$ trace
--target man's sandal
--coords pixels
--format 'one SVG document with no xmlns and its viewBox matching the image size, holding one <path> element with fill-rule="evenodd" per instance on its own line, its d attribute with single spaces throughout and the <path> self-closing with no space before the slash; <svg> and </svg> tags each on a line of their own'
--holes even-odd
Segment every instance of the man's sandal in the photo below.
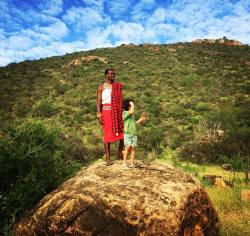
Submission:
<svg viewBox="0 0 250 236">
<path fill-rule="evenodd" d="M 110 166 L 114 164 L 113 163 L 111 160 L 109 160 L 106 162 L 106 166 Z"/>
</svg>

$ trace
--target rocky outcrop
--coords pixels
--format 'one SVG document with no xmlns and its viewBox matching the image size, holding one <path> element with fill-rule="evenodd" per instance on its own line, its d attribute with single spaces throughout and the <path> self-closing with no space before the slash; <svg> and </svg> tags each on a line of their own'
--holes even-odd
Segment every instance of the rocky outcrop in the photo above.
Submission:
<svg viewBox="0 0 250 236">
<path fill-rule="evenodd" d="M 96 60 L 102 63 L 107 64 L 108 60 L 108 58 L 104 57 L 97 56 L 93 55 L 88 55 L 90 56 L 80 57 L 82 58 L 77 58 L 73 60 L 69 63 L 66 65 L 63 66 L 65 67 L 76 66 L 80 66 L 82 62 L 91 62 Z"/>
<path fill-rule="evenodd" d="M 131 43 L 127 44 L 122 44 L 118 47 L 128 48 L 132 48 L 136 46 L 135 44 Z"/>
<path fill-rule="evenodd" d="M 22 219 L 16 224 L 14 229 L 17 236 L 42 235 L 117 235 L 121 236 L 138 235 L 157 235 L 214 236 L 218 235 L 218 217 L 205 191 L 198 181 L 192 176 L 178 169 L 163 165 L 153 164 L 145 166 L 141 164 L 136 167 L 127 170 L 122 168 L 122 163 L 118 161 L 111 166 L 106 166 L 105 163 L 99 163 L 92 165 L 81 171 L 74 177 L 65 182 L 54 191 L 45 197 Z"/>
<path fill-rule="evenodd" d="M 216 175 L 204 175 L 202 178 L 203 180 L 208 182 L 211 185 L 215 187 L 222 188 L 233 187 L 233 184 L 228 181 L 224 180 L 222 176 Z"/>
<path fill-rule="evenodd" d="M 241 46 L 242 44 L 242 43 L 236 40 L 223 39 L 223 38 L 221 39 L 197 39 L 192 41 L 192 43 L 197 44 L 204 44 L 202 43 L 214 44 L 218 43 L 219 44 L 223 44 L 229 46 Z"/>
</svg>

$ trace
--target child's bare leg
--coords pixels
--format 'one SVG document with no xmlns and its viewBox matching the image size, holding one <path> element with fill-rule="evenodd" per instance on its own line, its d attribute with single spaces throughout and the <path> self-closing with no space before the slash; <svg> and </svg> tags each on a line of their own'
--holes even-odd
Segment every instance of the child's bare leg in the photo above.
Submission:
<svg viewBox="0 0 250 236">
<path fill-rule="evenodd" d="M 130 152 L 131 157 L 130 160 L 130 165 L 134 165 L 135 155 L 135 151 L 134 147 L 131 147 Z"/>
<path fill-rule="evenodd" d="M 125 165 L 128 163 L 126 163 L 129 151 L 129 147 L 127 146 L 125 146 L 125 148 L 123 158 L 123 164 Z"/>
</svg>

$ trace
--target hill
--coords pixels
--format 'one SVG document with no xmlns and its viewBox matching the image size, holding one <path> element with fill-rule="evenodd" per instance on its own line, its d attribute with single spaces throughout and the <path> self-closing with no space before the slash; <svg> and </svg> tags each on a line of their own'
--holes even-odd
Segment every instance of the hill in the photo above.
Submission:
<svg viewBox="0 0 250 236">
<path fill-rule="evenodd" d="M 210 114 L 220 113 L 222 109 L 227 109 L 234 113 L 233 109 L 244 108 L 249 104 L 249 79 L 250 47 L 245 45 L 233 46 L 205 43 L 201 44 L 189 43 L 179 43 L 168 45 L 125 45 L 115 48 L 106 48 L 72 54 L 33 61 L 27 61 L 16 64 L 12 64 L 0 70 L 1 85 L 0 92 L 0 100 L 1 128 L 2 132 L 10 123 L 16 122 L 20 123 L 24 120 L 42 119 L 46 123 L 52 124 L 60 127 L 65 135 L 79 138 L 84 144 L 95 146 L 100 142 L 101 134 L 95 119 L 96 111 L 95 99 L 97 86 L 103 82 L 105 68 L 112 67 L 117 71 L 117 80 L 124 82 L 124 97 L 131 97 L 135 99 L 138 112 L 145 111 L 150 115 L 149 121 L 142 131 L 151 133 L 155 130 L 162 145 L 174 148 L 179 147 L 184 143 L 194 139 L 194 132 L 199 122 Z M 249 125 L 249 117 L 241 117 L 238 121 L 242 126 Z"/>
<path fill-rule="evenodd" d="M 205 42 L 199 43 L 180 43 L 164 45 L 124 45 L 114 48 L 104 48 L 33 61 L 14 63 L 0 69 L 0 159 L 1 169 L 0 176 L 2 182 L 0 191 L 6 199 L 1 203 L 5 210 L 2 214 L 8 223 L 14 217 L 28 208 L 80 167 L 84 163 L 99 158 L 103 155 L 102 130 L 96 119 L 96 89 L 104 80 L 104 69 L 112 67 L 117 72 L 116 80 L 124 83 L 124 99 L 129 97 L 135 100 L 137 117 L 143 111 L 148 112 L 149 118 L 146 124 L 139 128 L 139 159 L 148 159 L 160 155 L 166 149 L 177 150 L 182 158 L 196 162 L 230 163 L 235 164 L 234 168 L 244 170 L 248 169 L 250 144 L 249 114 L 250 100 L 249 95 L 250 47 L 246 45 L 227 45 L 220 43 Z"/>
</svg>

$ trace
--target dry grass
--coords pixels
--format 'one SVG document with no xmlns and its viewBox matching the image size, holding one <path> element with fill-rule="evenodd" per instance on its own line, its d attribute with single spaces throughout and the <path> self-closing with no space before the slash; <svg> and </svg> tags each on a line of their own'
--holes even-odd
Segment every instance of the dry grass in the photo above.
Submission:
<svg viewBox="0 0 250 236">
<path fill-rule="evenodd" d="M 250 235 L 250 204 L 246 202 L 240 201 L 240 190 L 244 187 L 243 183 L 242 186 L 238 186 L 231 189 L 222 190 L 210 187 L 206 187 L 206 189 L 212 202 L 213 202 L 215 208 L 219 216 L 220 224 L 220 235 L 225 236 L 237 236 Z"/>
</svg>

